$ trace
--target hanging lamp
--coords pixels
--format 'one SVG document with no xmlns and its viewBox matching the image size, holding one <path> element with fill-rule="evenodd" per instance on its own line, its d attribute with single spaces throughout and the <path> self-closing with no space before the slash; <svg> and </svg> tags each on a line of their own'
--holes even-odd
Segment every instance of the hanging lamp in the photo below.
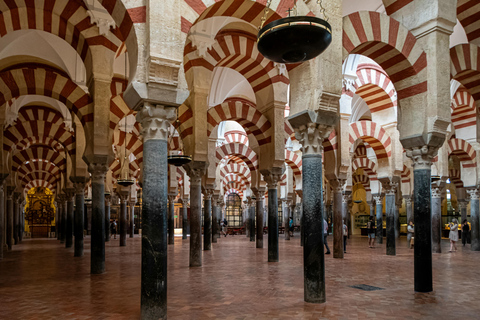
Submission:
<svg viewBox="0 0 480 320">
<path fill-rule="evenodd" d="M 289 16 L 271 22 L 264 26 L 270 7 L 272 0 L 268 0 L 265 9 L 264 15 L 261 20 L 260 30 L 257 36 L 257 47 L 259 52 L 266 58 L 274 62 L 285 64 L 300 63 L 314 58 L 322 53 L 330 44 L 332 40 L 332 30 L 325 13 L 321 0 L 316 0 L 320 7 L 320 11 L 326 20 L 317 17 L 305 16 L 296 16 L 296 0 L 293 9 L 288 10 Z M 295 15 L 290 17 L 292 10 Z"/>
<path fill-rule="evenodd" d="M 127 161 L 126 139 L 127 137 L 127 117 L 124 118 L 125 124 L 125 129 L 124 134 L 125 132 L 124 147 L 124 160 L 121 169 L 121 174 L 125 171 L 124 177 L 120 179 L 117 180 L 117 184 L 126 187 L 130 186 L 134 184 L 134 180 L 129 176 L 129 168 L 128 166 L 126 171 L 124 170 L 125 164 Z"/>
<path fill-rule="evenodd" d="M 187 164 L 192 160 L 191 156 L 185 155 L 184 156 L 185 151 L 184 153 L 183 143 L 182 146 L 182 154 L 172 155 L 168 155 L 167 160 L 169 165 L 173 165 L 178 167 Z M 175 122 L 177 124 L 181 123 L 178 119 L 178 109 L 177 107 L 176 112 L 177 114 Z M 175 130 L 175 125 L 170 138 L 173 139 L 173 135 Z"/>
</svg>

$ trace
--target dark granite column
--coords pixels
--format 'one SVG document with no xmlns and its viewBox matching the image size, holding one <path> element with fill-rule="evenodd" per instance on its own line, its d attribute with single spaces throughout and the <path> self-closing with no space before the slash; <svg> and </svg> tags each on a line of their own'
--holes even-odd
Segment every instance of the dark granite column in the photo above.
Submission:
<svg viewBox="0 0 480 320">
<path fill-rule="evenodd" d="M 467 220 L 467 206 L 468 202 L 466 200 L 462 199 L 461 199 L 459 200 L 458 201 L 458 205 L 461 215 L 461 220 L 460 224 L 463 223 L 464 220 Z"/>
<path fill-rule="evenodd" d="M 91 223 L 91 274 L 101 274 L 105 272 L 105 193 L 104 182 L 106 173 L 108 170 L 108 165 L 105 163 L 90 163 L 88 169 L 91 174 L 92 184 L 92 201 L 91 208 L 92 206 Z"/>
<path fill-rule="evenodd" d="M 350 206 L 349 206 L 351 199 L 351 194 L 352 193 L 348 192 L 346 194 L 345 190 L 342 195 L 342 219 L 341 223 L 342 231 L 342 236 L 343 234 L 343 225 L 344 221 L 347 226 L 349 231 L 348 232 L 349 236 L 351 234 L 350 221 Z M 343 248 L 343 235 L 342 237 L 342 250 Z"/>
<path fill-rule="evenodd" d="M 248 239 L 250 236 L 250 220 L 249 209 L 248 200 L 244 202 L 243 209 L 243 219 L 245 230 L 245 234 Z"/>
<path fill-rule="evenodd" d="M 284 168 L 273 168 L 269 170 L 262 170 L 261 174 L 262 173 L 267 184 L 268 190 L 268 262 L 279 262 L 279 252 L 278 241 L 279 237 L 278 232 L 279 227 L 278 222 L 278 209 L 277 186 L 278 182 L 281 178 L 282 173 L 283 175 Z"/>
<path fill-rule="evenodd" d="M 219 233 L 219 208 L 218 204 L 219 196 L 217 195 L 213 195 L 212 198 L 212 243 L 217 243 L 217 241 Z"/>
<path fill-rule="evenodd" d="M 5 242 L 6 235 L 5 216 L 5 205 L 4 184 L 4 178 L 3 178 L 1 179 L 0 180 L 0 259 L 3 259 L 3 254 Z"/>
<path fill-rule="evenodd" d="M 393 182 L 385 183 L 384 182 L 383 186 L 385 190 L 385 195 L 386 217 L 386 255 L 396 255 L 396 248 L 395 225 L 395 193 L 397 188 L 397 184 Z"/>
<path fill-rule="evenodd" d="M 395 206 L 395 214 L 394 218 L 395 234 L 395 238 L 398 239 L 399 239 L 400 235 L 400 222 L 399 215 L 400 217 L 399 208 L 401 207 L 401 203 L 397 203 L 396 201 Z"/>
<path fill-rule="evenodd" d="M 67 188 L 66 190 L 65 188 L 65 194 L 67 202 L 67 209 L 66 224 L 65 229 L 66 235 L 65 248 L 69 248 L 73 246 L 73 235 L 74 213 L 74 205 L 75 189 L 71 188 Z"/>
<path fill-rule="evenodd" d="M 105 195 L 105 240 L 107 243 L 110 239 L 111 234 L 110 233 L 110 224 L 111 204 L 111 195 L 108 191 Z"/>
<path fill-rule="evenodd" d="M 378 244 L 382 244 L 383 242 L 383 208 L 382 199 L 381 195 L 375 195 L 373 196 L 376 206 L 376 243 Z"/>
<path fill-rule="evenodd" d="M 62 209 L 59 214 L 60 214 L 60 243 L 65 243 L 66 239 L 66 217 L 67 207 L 66 198 L 65 194 L 64 194 L 59 195 L 59 196 L 61 203 L 61 207 Z"/>
<path fill-rule="evenodd" d="M 119 226 L 120 242 L 120 246 L 126 246 L 127 230 L 127 210 L 128 192 L 122 191 L 119 192 L 120 202 L 120 210 L 119 215 L 120 221 Z"/>
<path fill-rule="evenodd" d="M 175 108 L 159 106 L 155 107 L 147 104 L 137 113 L 137 120 L 143 126 L 143 191 L 142 214 L 142 265 L 141 288 L 141 316 L 142 320 L 166 319 L 167 315 L 167 217 L 168 167 L 167 158 L 168 150 L 167 143 L 169 123 L 175 119 Z"/>
<path fill-rule="evenodd" d="M 55 199 L 55 228 L 56 236 L 57 240 L 60 240 L 60 211 L 61 213 L 60 204 L 61 206 L 58 196 Z"/>
<path fill-rule="evenodd" d="M 19 241 L 18 233 L 19 227 L 19 201 L 20 193 L 18 192 L 14 192 L 14 198 L 13 225 L 14 223 L 13 228 L 14 244 L 17 245 Z"/>
<path fill-rule="evenodd" d="M 169 209 L 168 213 L 168 217 L 167 221 L 168 225 L 168 244 L 170 245 L 174 245 L 174 235 L 175 237 L 174 230 L 174 205 L 175 195 L 170 195 L 169 193 L 168 198 L 168 209 Z"/>
<path fill-rule="evenodd" d="M 204 250 L 211 250 L 212 236 L 212 198 L 214 190 L 215 189 L 205 189 L 204 198 Z"/>
<path fill-rule="evenodd" d="M 431 208 L 432 230 L 432 253 L 441 253 L 442 222 L 441 219 L 441 204 L 442 200 L 441 198 L 442 188 L 432 185 L 431 188 Z"/>
<path fill-rule="evenodd" d="M 370 209 L 370 217 L 376 218 L 375 217 L 375 201 L 367 201 L 367 203 Z"/>
<path fill-rule="evenodd" d="M 76 178 L 77 180 L 75 183 L 75 199 L 74 234 L 75 238 L 74 245 L 74 257 L 82 257 L 84 252 L 84 196 L 85 184 L 86 178 Z"/>
<path fill-rule="evenodd" d="M 342 259 L 344 258 L 343 241 L 343 198 L 342 193 L 345 180 L 337 180 L 331 182 L 333 189 L 333 257 Z"/>
<path fill-rule="evenodd" d="M 205 173 L 206 166 L 206 162 L 192 162 L 186 166 L 187 172 L 190 178 L 190 252 L 189 263 L 190 267 L 198 267 L 202 265 L 202 245 L 201 222 L 202 205 L 201 200 L 202 200 L 201 193 L 201 181 L 202 177 Z"/>
<path fill-rule="evenodd" d="M 14 224 L 13 220 L 14 210 L 14 206 L 13 195 L 15 187 L 8 186 L 7 189 L 7 217 L 6 221 L 7 225 L 6 238 L 6 243 L 9 251 L 13 250 L 12 249 L 13 243 L 13 232 Z"/>
<path fill-rule="evenodd" d="M 129 201 L 129 208 L 130 208 L 129 212 L 130 216 L 129 221 L 129 236 L 130 238 L 134 238 L 135 228 L 134 220 L 135 218 L 135 214 L 134 216 L 135 210 L 135 201 L 131 201 L 130 203 Z"/>
<path fill-rule="evenodd" d="M 289 227 L 289 223 L 290 213 L 288 200 L 282 200 L 283 219 L 284 225 L 284 234 L 285 240 L 290 240 Z"/>
<path fill-rule="evenodd" d="M 263 248 L 263 238 L 264 218 L 264 203 L 265 197 L 264 199 L 265 190 L 262 188 L 255 190 L 256 206 L 256 248 Z"/>
<path fill-rule="evenodd" d="M 467 191 L 470 196 L 470 201 L 471 235 L 471 251 L 480 251 L 480 237 L 479 210 L 480 212 L 479 203 L 479 189 L 468 189 Z"/>
<path fill-rule="evenodd" d="M 407 195 L 402 197 L 405 199 L 406 212 L 407 216 L 407 226 L 411 220 L 412 222 L 413 220 L 413 216 L 412 197 L 411 195 Z"/>
<path fill-rule="evenodd" d="M 253 199 L 249 201 L 249 211 L 250 229 L 250 242 L 254 242 L 256 240 L 255 229 L 256 231 L 255 224 L 255 206 L 256 204 L 255 199 Z"/>
<path fill-rule="evenodd" d="M 187 239 L 188 220 L 188 199 L 182 199 L 182 239 Z"/>
<path fill-rule="evenodd" d="M 23 240 L 23 236 L 25 228 L 24 217 L 24 208 L 25 204 L 23 198 L 20 203 L 19 210 L 19 218 L 20 216 L 19 225 L 19 242 L 20 244 Z"/>
<path fill-rule="evenodd" d="M 431 292 L 433 289 L 432 266 L 432 232 L 431 209 L 431 166 L 433 157 L 435 153 L 435 149 L 424 146 L 420 148 L 416 147 L 406 150 L 406 155 L 412 159 L 414 178 L 414 213 L 415 229 L 414 260 L 414 290 L 418 292 Z"/>
</svg>

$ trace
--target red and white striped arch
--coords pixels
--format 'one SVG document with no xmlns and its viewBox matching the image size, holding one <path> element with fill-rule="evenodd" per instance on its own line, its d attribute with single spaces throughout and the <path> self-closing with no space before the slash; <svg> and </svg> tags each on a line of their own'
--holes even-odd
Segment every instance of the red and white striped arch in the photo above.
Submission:
<svg viewBox="0 0 480 320">
<path fill-rule="evenodd" d="M 117 95 L 113 96 L 112 94 L 112 97 L 110 101 L 110 125 L 109 125 L 112 130 L 116 128 L 121 119 L 130 114 L 136 115 L 136 110 L 135 112 L 133 111 L 128 107 L 123 99 L 123 95 Z"/>
<path fill-rule="evenodd" d="M 480 80 L 480 67 L 479 63 L 480 53 L 479 55 L 480 47 L 472 44 L 460 44 L 450 49 L 451 66 L 450 67 L 451 77 L 461 83 L 470 93 L 476 101 L 480 99 L 480 86 L 477 84 Z"/>
<path fill-rule="evenodd" d="M 236 194 L 241 198 L 239 199 L 243 199 L 243 192 L 244 191 L 233 188 L 231 188 L 227 190 L 224 193 L 224 197 L 227 198 L 228 196 L 228 195 L 232 194 Z"/>
<path fill-rule="evenodd" d="M 39 68 L 21 68 L 0 72 L 0 106 L 13 98 L 17 98 L 23 95 L 31 95 L 33 94 L 47 96 L 58 100 L 65 104 L 69 110 L 73 112 L 80 120 L 84 124 L 93 121 L 93 114 L 92 99 L 85 91 L 72 81 L 53 69 Z"/>
<path fill-rule="evenodd" d="M 376 168 L 376 164 L 372 161 L 367 158 L 357 158 L 353 160 L 352 165 L 352 171 L 355 172 L 358 168 L 362 169 L 366 172 L 369 177 L 371 181 L 373 181 L 377 180 Z"/>
<path fill-rule="evenodd" d="M 406 166 L 404 164 L 403 169 L 403 170 L 401 174 L 401 182 L 404 183 L 410 183 L 411 181 L 411 173 L 410 169 Z"/>
<path fill-rule="evenodd" d="M 285 150 L 285 161 L 290 167 L 291 168 L 296 182 L 302 182 L 302 161 L 301 156 L 289 150 Z"/>
<path fill-rule="evenodd" d="M 454 184 L 456 188 L 462 188 L 464 187 L 463 182 L 461 179 L 461 174 L 460 170 L 454 169 L 449 169 L 449 178 L 451 182 L 452 183 Z"/>
<path fill-rule="evenodd" d="M 249 142 L 248 137 L 245 132 L 237 130 L 233 130 L 226 132 L 225 135 L 224 135 L 226 143 L 241 143 L 247 145 L 249 145 Z"/>
<path fill-rule="evenodd" d="M 226 144 L 216 148 L 216 153 L 217 165 L 220 160 L 227 156 L 232 156 L 230 155 L 236 156 L 245 162 L 249 169 L 252 171 L 256 170 L 258 166 L 257 156 L 255 152 L 250 148 L 244 144 L 234 143 Z"/>
<path fill-rule="evenodd" d="M 480 38 L 480 24 L 478 16 L 480 11 L 480 2 L 477 0 L 457 0 L 457 17 L 465 31 L 467 38 L 469 42 L 473 42 Z"/>
<path fill-rule="evenodd" d="M 397 105 L 396 92 L 393 84 L 387 74 L 376 65 L 368 64 L 358 65 L 357 72 L 357 78 L 356 83 L 357 89 L 355 93 L 361 97 L 368 105 L 371 113 L 373 113 L 391 108 Z"/>
<path fill-rule="evenodd" d="M 42 180 L 33 180 L 22 186 L 25 192 L 28 192 L 31 188 L 38 187 L 43 187 L 48 188 L 54 193 L 56 193 L 56 185 L 49 182 L 50 181 Z"/>
<path fill-rule="evenodd" d="M 350 135 L 349 139 L 352 147 L 357 139 L 361 139 L 367 143 L 375 152 L 377 159 L 389 158 L 391 155 L 391 139 L 384 129 L 379 125 L 374 122 L 368 121 L 360 121 L 350 124 Z"/>
<path fill-rule="evenodd" d="M 370 178 L 366 175 L 353 175 L 352 178 L 352 185 L 361 184 L 367 192 L 370 191 L 371 191 L 370 184 Z"/>
<path fill-rule="evenodd" d="M 344 59 L 350 54 L 362 54 L 372 59 L 380 65 L 389 76 L 397 89 L 398 99 L 402 99 L 425 93 L 427 89 L 426 71 L 427 61 L 425 53 L 417 42 L 415 36 L 398 22 L 386 15 L 375 12 L 360 11 L 351 14 L 343 18 L 343 55 Z"/>
<path fill-rule="evenodd" d="M 41 171 L 48 172 L 58 178 L 62 172 L 60 168 L 49 161 L 42 161 L 42 159 L 37 159 L 33 160 L 30 160 L 28 163 L 26 162 L 19 166 L 15 166 L 12 170 L 12 172 L 17 171 L 20 176 L 24 176 L 31 172 Z"/>
<path fill-rule="evenodd" d="M 366 146 L 363 144 L 359 144 L 356 148 L 354 154 L 354 158 L 366 158 L 367 156 Z"/>
<path fill-rule="evenodd" d="M 338 148 L 338 144 L 337 140 L 336 131 L 334 130 L 333 129 L 328 138 L 323 141 L 324 154 L 326 154 L 332 152 L 336 158 L 336 153 Z"/>
<path fill-rule="evenodd" d="M 223 179 L 227 174 L 236 174 L 244 177 L 246 181 L 250 181 L 251 177 L 251 173 L 248 167 L 242 162 L 243 163 L 230 163 L 226 165 L 220 169 L 220 175 Z"/>
<path fill-rule="evenodd" d="M 413 2 L 415 0 L 383 0 L 383 3 L 385 7 L 386 13 L 389 15 L 391 15 L 400 10 L 407 5 Z"/>
<path fill-rule="evenodd" d="M 462 163 L 462 167 L 466 168 L 471 167 L 476 167 L 476 152 L 472 146 L 466 141 L 462 139 L 457 139 L 456 138 L 448 140 L 448 154 L 457 156 L 461 163 Z"/>
<path fill-rule="evenodd" d="M 55 186 L 59 180 L 53 175 L 47 172 L 32 172 L 22 177 L 19 181 L 23 189 L 24 188 L 30 183 L 35 181 L 38 183 L 45 183 L 45 182 L 51 185 L 51 186 Z"/>
<path fill-rule="evenodd" d="M 475 102 L 472 96 L 467 90 L 463 89 L 459 89 L 455 94 L 451 106 L 452 109 L 451 118 L 453 126 L 457 129 L 468 128 L 466 127 L 476 126 L 476 113 Z"/>
<path fill-rule="evenodd" d="M 27 162 L 31 163 L 39 159 L 49 161 L 41 165 L 49 168 L 52 167 L 48 165 L 48 162 L 56 166 L 63 173 L 65 169 L 65 157 L 64 155 L 49 148 L 38 146 L 33 146 L 21 151 L 14 154 L 12 158 L 12 171 L 17 171 L 17 169 Z"/>
</svg>

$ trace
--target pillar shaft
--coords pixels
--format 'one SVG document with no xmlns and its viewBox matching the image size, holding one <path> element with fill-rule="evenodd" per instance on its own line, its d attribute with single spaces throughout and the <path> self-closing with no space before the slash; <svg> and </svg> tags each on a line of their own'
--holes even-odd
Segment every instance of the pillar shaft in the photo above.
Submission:
<svg viewBox="0 0 480 320">
<path fill-rule="evenodd" d="M 69 248 L 73 246 L 73 235 L 74 213 L 74 193 L 68 193 L 67 196 L 67 209 L 66 226 L 65 231 L 66 229 L 66 235 L 65 248 Z"/>
<path fill-rule="evenodd" d="M 395 190 L 391 190 L 387 192 L 385 197 L 386 213 L 386 253 L 388 255 L 396 255 L 396 246 L 395 227 L 396 229 L 395 222 L 395 210 L 396 212 L 395 203 Z"/>
<path fill-rule="evenodd" d="M 411 220 L 412 222 L 413 220 L 413 211 L 412 200 L 412 196 L 404 196 L 406 208 L 407 220 L 407 226 Z"/>
<path fill-rule="evenodd" d="M 18 194 L 17 194 L 14 200 L 13 222 L 13 228 L 14 244 L 17 245 L 19 241 L 18 233 L 19 227 L 19 209 Z"/>
<path fill-rule="evenodd" d="M 134 220 L 135 214 L 134 216 L 135 208 L 135 202 L 131 202 L 129 205 L 130 211 L 129 228 L 129 237 L 132 238 L 134 237 L 135 227 Z"/>
<path fill-rule="evenodd" d="M 261 191 L 256 194 L 256 244 L 256 248 L 263 248 L 263 239 L 264 217 L 264 196 Z"/>
<path fill-rule="evenodd" d="M 110 233 L 110 223 L 111 203 L 111 199 L 110 201 L 111 196 L 109 195 L 105 197 L 105 240 L 107 243 L 110 239 L 111 234 Z"/>
<path fill-rule="evenodd" d="M 284 224 L 284 228 L 285 232 L 284 231 L 285 240 L 290 240 L 289 225 L 289 216 L 290 218 L 288 201 L 286 201 L 282 203 L 283 213 Z"/>
<path fill-rule="evenodd" d="M 60 237 L 60 241 L 62 244 L 65 243 L 66 239 L 66 230 L 67 220 L 66 222 L 67 216 L 67 206 L 66 199 L 65 195 L 62 195 L 61 199 L 62 205 L 61 204 L 62 210 L 60 213 L 61 217 L 60 224 L 60 232 L 61 230 Z"/>
<path fill-rule="evenodd" d="M 0 259 L 3 259 L 3 252 L 5 243 L 4 243 L 6 227 L 5 229 L 5 215 L 4 190 L 3 181 L 4 180 L 0 181 Z"/>
<path fill-rule="evenodd" d="M 479 201 L 479 190 L 477 189 L 466 190 L 470 195 L 470 209 L 471 217 L 470 215 L 471 221 L 471 251 L 480 251 L 480 227 L 479 218 L 480 214 Z"/>
<path fill-rule="evenodd" d="M 55 211 L 56 209 L 55 216 L 55 227 L 57 240 L 60 240 L 60 231 L 61 209 L 61 205 L 58 197 L 56 198 Z"/>
<path fill-rule="evenodd" d="M 128 195 L 122 195 L 121 197 L 120 212 L 119 218 L 120 218 L 119 228 L 120 234 L 120 246 L 126 246 L 127 230 L 127 200 Z"/>
<path fill-rule="evenodd" d="M 441 231 L 442 227 L 441 216 L 441 201 L 442 203 L 441 194 L 441 189 L 437 187 L 432 186 L 431 193 L 431 208 L 432 230 L 432 251 L 435 253 L 441 253 Z"/>
<path fill-rule="evenodd" d="M 461 216 L 461 222 L 462 224 L 464 220 L 467 220 L 467 202 L 464 200 L 459 200 L 459 204 Z"/>
<path fill-rule="evenodd" d="M 105 272 L 105 190 L 104 179 L 108 168 L 107 164 L 101 163 L 91 163 L 89 166 L 89 170 L 92 176 L 92 202 L 91 231 L 91 274 L 100 274 Z"/>
<path fill-rule="evenodd" d="M 381 196 L 375 196 L 376 210 L 376 243 L 381 244 L 383 243 L 383 208 Z"/>
<path fill-rule="evenodd" d="M 252 201 L 250 204 L 249 211 L 250 229 L 250 241 L 253 242 L 256 240 L 255 231 L 255 207 L 253 206 L 254 202 Z"/>
<path fill-rule="evenodd" d="M 202 245 L 201 222 L 202 205 L 201 202 L 201 178 L 203 175 L 203 170 L 196 170 L 192 169 L 190 173 L 191 184 L 190 185 L 190 252 L 189 263 L 190 267 L 198 267 L 202 265 Z"/>
<path fill-rule="evenodd" d="M 334 189 L 333 200 L 333 257 L 342 259 L 344 258 L 343 241 L 343 220 L 342 222 L 343 214 L 342 191 L 343 183 L 342 186 Z"/>
<path fill-rule="evenodd" d="M 325 286 L 324 240 L 324 227 L 322 181 L 322 158 L 321 154 L 304 154 L 302 158 L 303 172 L 303 211 L 305 235 L 304 244 L 304 298 L 306 302 L 315 303 L 322 303 L 326 301 Z"/>
<path fill-rule="evenodd" d="M 188 200 L 184 199 L 182 202 L 182 220 L 183 218 L 182 225 L 182 239 L 187 239 L 188 221 Z"/>
<path fill-rule="evenodd" d="M 168 226 L 168 244 L 170 245 L 174 245 L 174 202 L 175 196 L 168 195 L 169 202 L 168 221 L 167 220 Z"/>
<path fill-rule="evenodd" d="M 219 222 L 218 217 L 219 216 L 218 213 L 219 209 L 218 204 L 218 197 L 216 197 L 211 201 L 213 201 L 212 214 L 212 243 L 217 243 L 218 235 Z"/>
<path fill-rule="evenodd" d="M 74 230 L 75 237 L 74 252 L 74 256 L 79 257 L 83 256 L 84 250 L 84 183 L 79 183 L 76 185 L 75 204 L 75 216 L 74 221 L 75 219 Z"/>
<path fill-rule="evenodd" d="M 8 189 L 12 188 L 11 187 L 7 187 L 7 234 L 6 243 L 9 251 L 12 250 L 13 240 L 13 216 L 14 212 L 13 197 L 13 191 L 9 191 Z"/>
<path fill-rule="evenodd" d="M 213 190 L 207 190 L 205 195 L 204 196 L 204 242 L 204 250 L 211 250 L 212 236 L 212 203 L 211 199 Z"/>
</svg>

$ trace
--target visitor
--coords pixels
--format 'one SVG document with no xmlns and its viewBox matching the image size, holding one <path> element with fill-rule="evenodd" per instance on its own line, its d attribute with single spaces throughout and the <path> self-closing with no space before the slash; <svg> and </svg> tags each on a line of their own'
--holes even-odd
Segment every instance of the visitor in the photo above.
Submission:
<svg viewBox="0 0 480 320">
<path fill-rule="evenodd" d="M 344 253 L 346 253 L 346 246 L 348 235 L 348 228 L 346 224 L 346 220 L 344 218 L 343 223 L 343 238 L 344 242 L 343 240 Z"/>
<path fill-rule="evenodd" d="M 410 219 L 409 224 L 407 227 L 407 242 L 409 245 L 410 249 L 412 249 L 414 244 L 414 227 L 412 219 L 411 221 Z"/>
<path fill-rule="evenodd" d="M 294 230 L 293 221 L 293 217 L 290 217 L 289 220 L 289 234 L 292 238 L 293 236 Z"/>
<path fill-rule="evenodd" d="M 370 216 L 369 220 L 367 223 L 367 230 L 368 238 L 369 248 L 375 248 L 375 226 L 374 217 L 372 216 Z"/>
<path fill-rule="evenodd" d="M 457 252 L 456 241 L 458 241 L 458 223 L 457 219 L 454 218 L 450 224 L 450 231 L 449 236 L 451 245 L 449 253 L 450 252 Z"/>
<path fill-rule="evenodd" d="M 116 220 L 113 220 L 110 226 L 111 231 L 111 235 L 112 234 L 114 235 L 114 239 L 116 239 L 117 224 Z"/>
<path fill-rule="evenodd" d="M 328 246 L 327 240 L 328 230 L 328 224 L 324 218 L 324 244 L 326 248 L 326 250 L 327 250 L 325 254 L 330 254 L 330 250 Z"/>
<path fill-rule="evenodd" d="M 468 239 L 470 235 L 470 228 L 468 224 L 467 220 L 466 218 L 463 222 L 462 227 L 462 243 L 464 247 L 466 243 L 469 243 Z"/>
<path fill-rule="evenodd" d="M 227 235 L 227 229 L 228 223 L 226 219 L 224 217 L 221 223 L 222 223 L 222 233 L 224 236 L 225 238 Z"/>
</svg>

